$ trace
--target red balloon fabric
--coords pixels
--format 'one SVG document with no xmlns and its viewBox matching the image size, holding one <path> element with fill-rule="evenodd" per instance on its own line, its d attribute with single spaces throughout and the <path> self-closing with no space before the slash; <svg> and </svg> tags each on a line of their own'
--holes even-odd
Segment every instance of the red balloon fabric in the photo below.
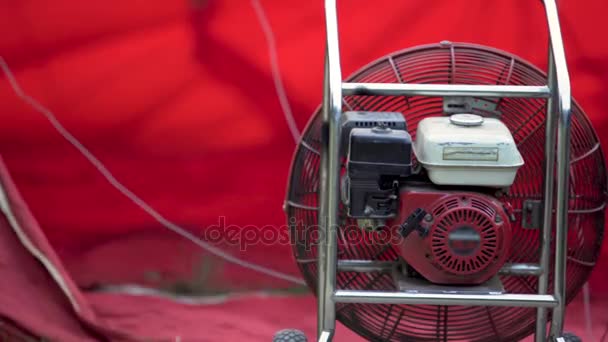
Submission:
<svg viewBox="0 0 608 342">
<path fill-rule="evenodd" d="M 114 176 L 163 215 L 204 239 L 213 226 L 268 227 L 284 233 L 285 218 L 281 208 L 294 145 L 275 92 L 266 38 L 249 1 L 148 1 L 2 0 L 0 4 L 0 52 L 25 92 L 53 111 L 59 121 L 112 171 Z M 4 74 L 0 78 L 0 154 L 33 216 L 28 224 L 33 237 L 40 236 L 45 251 L 68 278 L 74 293 L 106 284 L 140 284 L 165 289 L 211 293 L 293 287 L 289 282 L 279 281 L 222 261 L 170 232 L 114 189 L 84 157 L 57 133 L 43 115 L 17 97 Z M 373 1 L 353 0 L 338 2 L 343 76 L 375 59 L 398 49 L 445 40 L 480 43 L 515 53 L 546 70 L 547 30 L 541 2 L 528 0 Z M 324 42 L 323 2 L 260 0 L 275 34 L 281 73 L 297 125 L 302 129 L 321 100 Z M 608 120 L 603 112 L 608 105 L 603 86 L 608 80 L 608 37 L 603 32 L 607 1 L 559 1 L 563 31 L 574 96 L 588 114 L 602 141 L 602 148 L 607 149 Z M 162 327 L 155 327 L 152 335 L 145 335 L 131 320 L 109 323 L 102 316 L 118 316 L 116 297 L 91 293 L 78 299 L 87 310 L 79 313 L 80 321 L 56 321 L 59 330 L 36 323 L 35 315 L 64 317 L 56 311 L 72 312 L 58 287 L 43 289 L 26 307 L 46 303 L 21 314 L 0 308 L 0 315 L 37 334 L 52 336 L 61 341 L 78 340 L 83 336 L 129 336 L 129 328 L 141 336 L 163 336 Z M 216 245 L 234 255 L 292 275 L 299 275 L 287 244 L 244 243 L 217 241 Z M 36 269 L 37 278 L 23 281 L 50 282 L 49 273 L 30 260 L 13 232 L 3 228 L 2 234 L 9 234 L 0 263 L 24 263 L 23 270 Z M 591 280 L 592 296 L 608 296 L 608 255 L 604 252 Z M 268 340 L 275 325 L 258 320 L 257 327 L 268 324 L 254 340 Z M 26 285 L 1 281 L 3 294 Z M 309 304 L 301 314 L 314 315 L 314 304 Z M 279 304 L 268 306 L 268 311 L 288 309 Z M 222 324 L 219 319 L 210 321 L 209 325 Z M 125 310 L 133 299 L 124 299 Z M 141 318 L 142 310 L 131 314 Z M 228 334 L 229 328 L 216 333 Z"/>
</svg>

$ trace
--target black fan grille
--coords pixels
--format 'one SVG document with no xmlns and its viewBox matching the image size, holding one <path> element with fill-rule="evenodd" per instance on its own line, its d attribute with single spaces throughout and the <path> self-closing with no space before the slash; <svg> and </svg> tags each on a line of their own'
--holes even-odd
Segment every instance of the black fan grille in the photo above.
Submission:
<svg viewBox="0 0 608 342">
<path fill-rule="evenodd" d="M 375 341 L 463 341 L 512 341 L 521 339 L 533 332 L 535 321 L 535 310 L 530 308 L 398 305 L 337 304 L 337 317 L 341 322 L 365 338 Z M 530 64 L 508 53 L 481 46 L 465 44 L 442 45 L 438 44 L 409 49 L 385 57 L 372 63 L 350 77 L 349 81 L 357 82 L 540 85 L 546 84 L 546 75 Z M 597 260 L 603 236 L 606 177 L 604 158 L 597 136 L 582 109 L 574 102 L 571 140 L 571 163 L 567 279 L 567 299 L 572 299 L 583 285 Z M 517 220 L 512 226 L 513 232 L 512 249 L 506 262 L 536 262 L 539 257 L 539 231 L 523 229 L 521 225 L 521 209 L 525 199 L 542 199 L 544 129 L 546 101 L 541 99 L 484 99 L 495 104 L 502 120 L 510 129 L 525 161 L 506 200 L 511 204 Z M 321 116 L 318 110 L 311 120 L 293 159 L 287 206 L 291 234 L 294 238 L 294 253 L 302 273 L 311 289 L 316 292 L 317 269 L 316 260 L 317 253 L 316 240 L 319 154 L 320 148 Z M 347 96 L 344 102 L 344 110 L 399 111 L 407 118 L 409 132 L 415 140 L 416 126 L 422 118 L 443 115 L 441 98 L 385 96 L 381 97 L 361 96 Z M 338 235 L 339 259 L 396 260 L 397 252 L 390 245 L 378 243 L 374 232 L 360 232 L 361 237 L 354 242 L 343 234 L 350 223 L 342 209 L 340 215 L 345 225 Z M 340 272 L 337 276 L 338 288 L 373 290 L 394 290 L 393 282 L 389 274 Z M 535 293 L 537 289 L 537 277 L 501 277 L 506 289 L 511 293 Z M 480 111 L 484 115 L 498 115 L 491 112 Z"/>
</svg>

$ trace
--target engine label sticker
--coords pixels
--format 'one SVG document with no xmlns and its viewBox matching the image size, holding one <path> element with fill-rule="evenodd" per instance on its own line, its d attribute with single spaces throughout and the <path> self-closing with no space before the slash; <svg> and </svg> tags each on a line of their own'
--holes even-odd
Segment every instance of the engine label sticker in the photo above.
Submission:
<svg viewBox="0 0 608 342">
<path fill-rule="evenodd" d="M 468 146 L 456 147 L 452 146 L 448 147 L 447 146 L 443 148 L 443 160 L 454 160 L 477 161 L 498 161 L 499 154 L 498 153 L 498 148 L 490 147 L 466 147 Z"/>
</svg>

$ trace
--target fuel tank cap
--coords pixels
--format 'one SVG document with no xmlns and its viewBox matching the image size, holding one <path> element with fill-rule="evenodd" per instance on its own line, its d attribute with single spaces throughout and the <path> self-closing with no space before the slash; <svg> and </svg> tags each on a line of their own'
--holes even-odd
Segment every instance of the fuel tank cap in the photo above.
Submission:
<svg viewBox="0 0 608 342">
<path fill-rule="evenodd" d="M 450 122 L 455 125 L 460 126 L 464 126 L 469 127 L 482 125 L 484 121 L 483 117 L 479 115 L 466 113 L 462 113 L 460 114 L 454 114 L 450 116 Z"/>
</svg>

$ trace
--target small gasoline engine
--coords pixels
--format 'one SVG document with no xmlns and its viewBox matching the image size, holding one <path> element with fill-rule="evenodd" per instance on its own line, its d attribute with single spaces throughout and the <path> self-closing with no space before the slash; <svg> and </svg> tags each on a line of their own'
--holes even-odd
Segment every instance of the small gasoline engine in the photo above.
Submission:
<svg viewBox="0 0 608 342">
<path fill-rule="evenodd" d="M 457 113 L 440 117 L 425 118 L 418 124 L 415 143 L 407 131 L 407 124 L 401 113 L 385 112 L 347 112 L 343 114 L 342 145 L 346 161 L 346 171 L 342 183 L 342 200 L 348 211 L 348 216 L 355 219 L 361 228 L 374 229 L 389 226 L 392 232 L 400 235 L 399 253 L 411 270 L 430 282 L 441 284 L 480 284 L 495 276 L 503 265 L 511 247 L 511 222 L 514 218 L 507 205 L 496 198 L 513 183 L 518 168 L 523 165 L 523 160 L 508 129 L 500 120 L 469 113 Z M 418 167 L 411 166 L 414 159 Z"/>
</svg>

